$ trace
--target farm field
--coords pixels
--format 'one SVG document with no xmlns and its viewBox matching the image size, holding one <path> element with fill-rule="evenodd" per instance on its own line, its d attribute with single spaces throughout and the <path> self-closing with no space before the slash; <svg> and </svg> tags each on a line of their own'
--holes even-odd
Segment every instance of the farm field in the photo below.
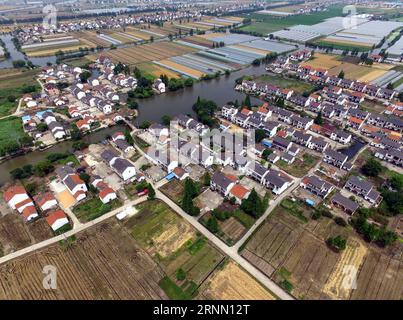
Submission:
<svg viewBox="0 0 403 320">
<path fill-rule="evenodd" d="M 270 33 L 281 30 L 285 28 L 300 24 L 309 25 L 313 25 L 323 21 L 323 20 L 337 16 L 342 16 L 342 6 L 331 6 L 328 11 L 324 12 L 320 12 L 307 15 L 301 15 L 293 16 L 282 18 L 276 18 L 272 16 L 258 13 L 245 14 L 241 17 L 254 19 L 253 20 L 252 24 L 247 26 L 241 27 L 241 30 L 248 32 L 255 32 L 263 36 L 265 36 Z"/>
<path fill-rule="evenodd" d="M 273 300 L 276 298 L 263 287 L 250 275 L 234 262 L 229 262 L 221 269 L 216 271 L 203 291 L 198 297 L 199 299 L 216 300 Z"/>
<path fill-rule="evenodd" d="M 20 87 L 26 85 L 37 85 L 39 84 L 35 81 L 35 77 L 39 71 L 35 69 L 31 70 L 17 69 L 0 69 L 0 90 L 7 89 L 15 89 L 16 87 Z"/>
<path fill-rule="evenodd" d="M 172 42 L 165 41 L 163 42 L 153 43 L 144 45 L 127 48 L 117 49 L 102 53 L 109 57 L 115 62 L 121 62 L 128 65 L 132 66 L 140 63 L 149 62 L 155 60 L 159 60 L 166 59 L 173 56 L 176 56 L 196 51 L 195 49 L 180 45 Z M 96 60 L 99 54 L 87 56 L 92 60 Z"/>
<path fill-rule="evenodd" d="M 167 60 L 164 60 L 158 61 L 158 65 L 168 68 L 174 71 L 176 71 L 187 76 L 189 76 L 197 79 L 203 76 L 205 74 L 201 72 L 192 68 L 184 66 L 179 63 L 166 59 Z"/>
<path fill-rule="evenodd" d="M 319 53 L 315 53 L 315 54 L 312 59 L 302 63 L 301 65 L 304 66 L 309 65 L 315 68 L 319 68 L 330 69 L 338 66 L 342 64 L 342 61 L 340 60 L 340 56 L 336 55 L 325 54 Z"/>
<path fill-rule="evenodd" d="M 40 219 L 32 223 L 28 224 L 24 223 L 22 218 L 15 213 L 10 213 L 0 217 L 0 251 L 0 255 L 5 255 L 49 238 L 53 235 L 51 230 L 44 219 Z"/>
<path fill-rule="evenodd" d="M 147 74 L 149 74 L 157 78 L 161 76 L 162 74 L 166 75 L 170 78 L 180 78 L 179 74 L 166 68 L 157 65 L 152 63 L 143 63 L 136 66 L 143 72 Z"/>
<path fill-rule="evenodd" d="M 306 222 L 291 214 L 286 207 L 279 206 L 248 241 L 242 255 L 278 283 L 288 289 L 296 297 L 300 299 L 401 299 L 403 295 L 402 289 L 400 285 L 402 277 L 401 269 L 402 265 L 402 244 L 398 242 L 394 248 L 383 249 L 367 244 L 349 228 L 339 226 L 331 219 L 322 216 L 319 220 L 311 220 L 309 210 L 304 208 L 303 214 Z M 326 238 L 340 235 L 347 239 L 347 248 L 339 254 L 332 250 L 325 244 Z M 358 279 L 357 290 L 347 289 L 343 284 L 347 265 L 358 270 Z"/>
<path fill-rule="evenodd" d="M 196 295 L 198 289 L 216 268 L 226 257 L 216 249 L 204 238 L 198 235 L 193 228 L 166 205 L 159 201 L 149 201 L 138 206 L 139 213 L 124 223 L 125 227 L 135 240 L 139 242 L 142 246 L 150 255 L 154 257 L 166 274 L 165 278 L 161 280 L 160 285 L 171 299 L 189 299 Z M 179 277 L 177 273 L 181 273 L 183 277 Z"/>
<path fill-rule="evenodd" d="M 165 184 L 160 188 L 160 191 L 177 204 L 180 205 L 184 192 L 184 182 L 176 179 L 172 179 L 172 180 Z"/>
<path fill-rule="evenodd" d="M 128 235 L 116 221 L 109 221 L 77 235 L 67 244 L 62 245 L 58 243 L 6 263 L 0 267 L 0 299 L 36 300 L 41 299 L 81 299 L 85 300 L 98 299 L 167 299 L 167 297 L 158 285 L 158 283 L 164 275 L 162 270 L 136 242 L 133 238 Z M 47 265 L 54 265 L 57 269 L 57 290 L 44 290 L 42 285 L 43 277 L 43 268 Z"/>
<path fill-rule="evenodd" d="M 110 211 L 114 210 L 122 206 L 122 200 L 116 199 L 106 204 L 102 203 L 102 202 L 96 195 L 95 197 L 80 203 L 72 209 L 77 218 L 82 222 L 87 222 L 95 219 Z"/>
</svg>

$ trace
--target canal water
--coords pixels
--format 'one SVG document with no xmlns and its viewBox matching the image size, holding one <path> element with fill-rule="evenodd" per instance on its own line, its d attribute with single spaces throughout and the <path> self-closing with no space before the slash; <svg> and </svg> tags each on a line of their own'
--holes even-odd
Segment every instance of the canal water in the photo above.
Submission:
<svg viewBox="0 0 403 320">
<path fill-rule="evenodd" d="M 173 117 L 181 113 L 195 115 L 192 109 L 192 105 L 196 102 L 198 95 L 202 98 L 215 101 L 219 107 L 230 101 L 234 101 L 237 99 L 240 103 L 245 99 L 245 95 L 234 90 L 235 80 L 240 77 L 246 75 L 259 75 L 265 73 L 264 65 L 259 66 L 252 66 L 232 73 L 228 76 L 222 76 L 216 79 L 197 82 L 192 87 L 179 90 L 175 92 L 168 92 L 160 95 L 156 95 L 148 99 L 139 100 L 139 117 L 134 121 L 136 126 L 146 120 L 152 122 L 160 122 L 163 115 L 168 115 Z M 72 150 L 72 141 L 58 143 L 58 144 L 44 151 L 38 151 L 14 158 L 0 164 L 0 185 L 10 180 L 10 171 L 28 164 L 34 164 L 45 159 L 49 153 L 60 152 L 68 152 Z M 125 129 L 124 125 L 103 129 L 85 136 L 84 140 L 89 143 L 98 143 L 105 139 L 106 136 Z M 19 51 L 10 51 L 13 57 L 12 59 L 19 59 L 20 55 L 24 57 Z M 11 45 L 15 49 L 10 36 L 2 36 L 2 38 L 6 37 L 7 46 Z M 251 98 L 252 104 L 262 104 L 261 100 L 255 98 Z M 48 60 L 43 58 L 44 66 Z M 36 64 L 33 59 L 30 59 Z"/>
<path fill-rule="evenodd" d="M 0 186 L 7 182 L 11 180 L 10 171 L 11 171 L 17 168 L 20 168 L 28 164 L 35 164 L 43 160 L 45 160 L 47 155 L 51 153 L 56 153 L 73 152 L 72 145 L 74 141 L 67 141 L 61 142 L 43 151 L 37 151 L 31 152 L 25 155 L 19 156 L 6 161 L 0 164 Z M 124 125 L 116 125 L 116 126 L 105 128 L 94 132 L 83 137 L 83 140 L 89 144 L 93 144 L 98 143 L 106 139 L 106 137 L 118 131 L 124 131 L 127 127 Z"/>
<path fill-rule="evenodd" d="M 340 149 L 338 151 L 348 156 L 348 160 L 349 160 L 353 159 L 356 154 L 367 144 L 355 137 L 353 138 L 353 142 L 349 147 Z"/>
<path fill-rule="evenodd" d="M 41 67 L 45 66 L 49 62 L 53 64 L 56 63 L 56 56 L 40 57 L 33 57 L 29 58 L 19 51 L 17 49 L 14 44 L 12 40 L 12 36 L 10 34 L 0 35 L 0 39 L 2 39 L 6 47 L 10 54 L 10 58 L 6 59 L 7 60 L 0 61 L 0 69 L 7 68 L 13 68 L 12 61 L 16 60 L 20 60 L 31 61 L 35 65 L 41 66 Z"/>
<path fill-rule="evenodd" d="M 202 98 L 215 101 L 219 107 L 220 107 L 228 102 L 238 100 L 240 104 L 245 98 L 245 94 L 238 92 L 234 90 L 235 80 L 240 77 L 247 75 L 260 75 L 265 73 L 265 67 L 263 64 L 260 66 L 252 66 L 232 73 L 228 76 L 222 76 L 216 79 L 205 81 L 196 82 L 192 87 L 183 89 L 173 92 L 169 92 L 159 95 L 155 95 L 148 99 L 142 100 L 138 100 L 139 106 L 139 115 L 135 122 L 136 126 L 146 120 L 153 122 L 160 122 L 163 115 L 168 115 L 173 117 L 179 114 L 190 114 L 195 117 L 192 106 L 196 101 L 199 95 Z M 251 98 L 252 104 L 262 104 L 261 100 L 255 98 Z"/>
</svg>

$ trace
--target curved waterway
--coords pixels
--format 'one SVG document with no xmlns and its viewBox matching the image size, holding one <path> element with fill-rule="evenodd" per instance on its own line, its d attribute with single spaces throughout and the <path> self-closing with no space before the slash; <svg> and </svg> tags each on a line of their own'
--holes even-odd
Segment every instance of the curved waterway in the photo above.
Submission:
<svg viewBox="0 0 403 320">
<path fill-rule="evenodd" d="M 46 159 L 47 155 L 53 153 L 74 152 L 72 147 L 73 141 L 70 140 L 61 142 L 45 150 L 41 151 L 36 151 L 28 153 L 24 155 L 13 158 L 4 162 L 0 164 L 0 185 L 1 185 L 11 180 L 10 171 L 24 166 L 30 164 L 35 164 L 41 161 Z M 118 131 L 124 131 L 127 127 L 125 125 L 118 125 L 106 128 L 98 130 L 83 137 L 83 140 L 89 144 L 95 144 L 103 141 L 107 136 L 112 134 Z"/>
<path fill-rule="evenodd" d="M 256 67 L 252 66 L 232 73 L 228 76 L 222 76 L 218 78 L 207 81 L 201 81 L 194 84 L 192 88 L 187 88 L 173 92 L 169 92 L 160 95 L 156 95 L 149 99 L 139 100 L 139 116 L 135 121 L 135 125 L 139 125 L 146 120 L 152 122 L 160 122 L 163 115 L 168 115 L 173 117 L 181 113 L 195 115 L 191 107 L 196 101 L 198 96 L 215 101 L 219 107 L 229 102 L 237 99 L 240 103 L 245 99 L 245 95 L 234 90 L 235 80 L 240 77 L 246 75 L 259 75 L 265 72 L 264 65 Z M 72 141 L 66 141 L 57 144 L 49 149 L 42 151 L 36 151 L 11 159 L 0 164 L 0 186 L 11 179 L 9 172 L 17 168 L 21 168 L 25 165 L 38 163 L 39 161 L 44 160 L 49 153 L 60 152 L 68 152 L 72 151 Z M 85 136 L 83 140 L 89 143 L 98 143 L 104 140 L 106 136 L 125 129 L 125 126 L 115 126 L 100 130 Z M 263 103 L 259 99 L 251 98 L 252 104 L 258 104 Z"/>
</svg>

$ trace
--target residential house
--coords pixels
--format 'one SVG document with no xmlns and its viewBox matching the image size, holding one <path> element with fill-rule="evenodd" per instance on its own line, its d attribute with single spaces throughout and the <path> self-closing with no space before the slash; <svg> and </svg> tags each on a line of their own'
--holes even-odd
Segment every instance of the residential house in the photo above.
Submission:
<svg viewBox="0 0 403 320">
<path fill-rule="evenodd" d="M 322 153 L 323 152 L 328 148 L 329 144 L 324 138 L 320 137 L 313 137 L 310 140 L 307 144 L 307 146 L 308 148 Z"/>
<path fill-rule="evenodd" d="M 337 151 L 327 148 L 324 152 L 323 161 L 327 163 L 331 164 L 336 167 L 341 168 L 345 165 L 348 159 L 348 156 L 341 153 Z"/>
<path fill-rule="evenodd" d="M 241 202 L 248 197 L 250 193 L 250 190 L 244 187 L 243 185 L 239 184 L 235 184 L 230 190 L 229 195 L 227 195 L 231 198 L 234 197 L 237 203 L 239 204 L 243 203 Z"/>
<path fill-rule="evenodd" d="M 47 211 L 57 206 L 58 204 L 57 200 L 51 192 L 44 192 L 46 193 L 42 193 L 35 196 L 34 199 L 35 202 L 42 211 Z"/>
<path fill-rule="evenodd" d="M 364 179 L 358 176 L 350 176 L 344 187 L 348 190 L 349 190 L 355 194 L 360 196 L 371 203 L 371 204 L 378 205 L 380 202 L 382 198 L 380 194 L 371 183 Z"/>
<path fill-rule="evenodd" d="M 324 199 L 325 198 L 331 193 L 334 188 L 334 186 L 326 181 L 314 175 L 310 175 L 312 176 L 307 176 L 303 178 L 300 185 L 311 193 Z"/>
<path fill-rule="evenodd" d="M 49 214 L 46 218 L 46 220 L 48 224 L 52 229 L 54 231 L 56 231 L 68 224 L 69 224 L 69 222 L 68 218 L 65 213 L 61 210 L 57 210 Z"/>
<path fill-rule="evenodd" d="M 273 146 L 281 151 L 288 151 L 293 144 L 292 141 L 286 139 L 278 136 L 275 136 L 273 139 Z"/>
<path fill-rule="evenodd" d="M 336 206 L 341 208 L 346 212 L 351 215 L 359 208 L 359 205 L 354 201 L 344 196 L 339 192 L 335 194 L 331 200 L 332 203 Z"/>
<path fill-rule="evenodd" d="M 347 132 L 342 130 L 337 129 L 333 131 L 330 136 L 330 139 L 337 141 L 343 144 L 347 144 L 351 142 L 352 136 L 351 134 Z"/>
<path fill-rule="evenodd" d="M 232 188 L 235 184 L 235 181 L 234 181 L 228 177 L 223 173 L 218 171 L 215 171 L 213 175 L 210 182 L 210 186 L 212 190 L 217 191 L 224 196 L 228 196 L 229 193 Z"/>
</svg>

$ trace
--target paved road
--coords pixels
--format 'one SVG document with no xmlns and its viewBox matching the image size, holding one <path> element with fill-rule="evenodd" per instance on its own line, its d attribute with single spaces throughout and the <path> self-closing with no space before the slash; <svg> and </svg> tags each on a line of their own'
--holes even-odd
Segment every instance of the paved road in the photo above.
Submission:
<svg viewBox="0 0 403 320">
<path fill-rule="evenodd" d="M 163 201 L 186 220 L 201 233 L 223 252 L 230 257 L 240 265 L 251 274 L 267 288 L 272 292 L 278 297 L 283 300 L 293 300 L 294 298 L 286 292 L 273 281 L 256 268 L 245 259 L 239 255 L 237 250 L 233 248 L 229 247 L 223 242 L 219 239 L 207 229 L 194 217 L 186 213 L 176 204 L 158 190 L 156 190 L 156 197 Z"/>
<path fill-rule="evenodd" d="M 81 224 L 72 230 L 60 235 L 46 240 L 28 247 L 17 251 L 0 258 L 0 264 L 1 264 L 26 254 L 32 253 L 32 252 L 43 248 L 50 245 L 58 242 L 87 229 L 91 227 L 112 217 L 126 208 L 132 206 L 136 205 L 147 200 L 146 196 L 134 200 L 127 203 L 123 206 L 104 215 L 92 221 L 88 222 L 84 224 Z"/>
</svg>

